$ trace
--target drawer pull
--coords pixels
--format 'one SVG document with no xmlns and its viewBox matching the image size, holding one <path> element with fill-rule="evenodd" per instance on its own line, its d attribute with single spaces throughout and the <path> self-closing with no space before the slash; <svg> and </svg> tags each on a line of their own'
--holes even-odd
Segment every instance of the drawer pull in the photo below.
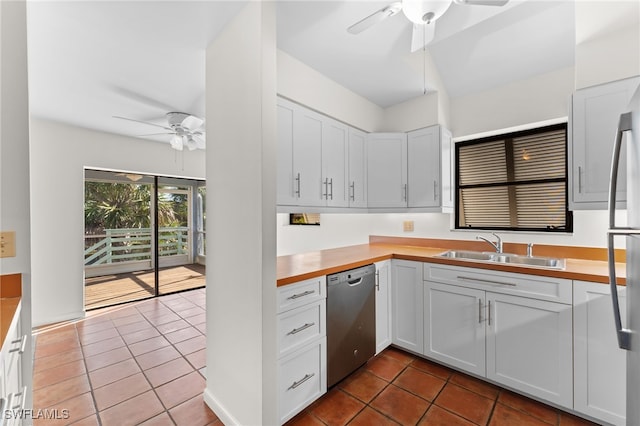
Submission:
<svg viewBox="0 0 640 426">
<path fill-rule="evenodd" d="M 301 293 L 300 293 L 295 294 L 286 298 L 289 300 L 293 300 L 315 293 L 315 290 L 308 290 Z"/>
<path fill-rule="evenodd" d="M 20 354 L 24 353 L 26 347 L 27 339 L 27 334 L 23 335 L 21 339 L 13 340 L 11 343 L 13 344 L 20 343 L 20 347 L 11 349 L 10 348 L 9 353 L 11 353 L 18 352 Z"/>
<path fill-rule="evenodd" d="M 303 378 L 298 381 L 294 381 L 290 387 L 286 390 L 290 390 L 295 389 L 310 379 L 315 376 L 315 373 L 310 373 L 312 374 L 306 374 Z"/>
<path fill-rule="evenodd" d="M 461 280 L 474 281 L 491 284 L 498 285 L 513 286 L 513 287 L 517 286 L 517 284 L 505 282 L 500 282 L 496 281 L 477 278 L 462 276 L 457 276 L 457 278 Z"/>
<path fill-rule="evenodd" d="M 15 397 L 20 397 L 20 403 L 16 403 L 16 401 L 12 401 L 12 405 L 10 408 L 15 410 L 17 409 L 24 410 L 26 399 L 27 386 L 24 386 L 20 392 L 13 395 L 13 399 L 17 398 Z"/>
<path fill-rule="evenodd" d="M 298 333 L 315 325 L 315 322 L 311 322 L 313 323 L 306 323 L 302 326 L 301 327 L 292 329 L 291 331 L 286 334 L 289 335 L 293 335 Z"/>
</svg>

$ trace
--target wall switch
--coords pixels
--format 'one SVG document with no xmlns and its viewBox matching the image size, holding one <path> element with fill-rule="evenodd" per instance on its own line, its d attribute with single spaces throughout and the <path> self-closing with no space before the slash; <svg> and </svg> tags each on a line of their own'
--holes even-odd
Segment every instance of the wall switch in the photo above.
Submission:
<svg viewBox="0 0 640 426">
<path fill-rule="evenodd" d="M 403 224 L 403 231 L 406 232 L 413 232 L 414 230 L 414 221 L 404 221 Z"/>
<path fill-rule="evenodd" d="M 15 248 L 15 231 L 2 231 L 0 234 L 0 258 L 11 257 L 16 257 Z"/>
</svg>

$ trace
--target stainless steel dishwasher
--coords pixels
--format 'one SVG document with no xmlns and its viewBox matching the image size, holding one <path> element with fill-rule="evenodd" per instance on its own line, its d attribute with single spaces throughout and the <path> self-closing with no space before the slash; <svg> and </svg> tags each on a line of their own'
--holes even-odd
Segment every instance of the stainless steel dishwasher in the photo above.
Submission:
<svg viewBox="0 0 640 426">
<path fill-rule="evenodd" d="M 375 321 L 375 265 L 371 264 L 366 266 L 327 276 L 327 386 L 329 387 L 340 381 L 375 355 L 376 338 Z"/>
</svg>

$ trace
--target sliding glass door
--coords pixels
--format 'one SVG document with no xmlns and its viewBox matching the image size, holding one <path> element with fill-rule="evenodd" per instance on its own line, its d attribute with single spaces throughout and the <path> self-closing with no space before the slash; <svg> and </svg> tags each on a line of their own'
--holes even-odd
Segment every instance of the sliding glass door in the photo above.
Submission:
<svg viewBox="0 0 640 426">
<path fill-rule="evenodd" d="M 85 174 L 85 251 L 84 255 L 85 285 L 85 307 L 89 309 L 137 300 L 178 291 L 205 286 L 204 251 L 204 225 L 203 196 L 205 189 L 205 181 L 161 177 L 138 174 L 92 170 L 86 169 Z"/>
</svg>

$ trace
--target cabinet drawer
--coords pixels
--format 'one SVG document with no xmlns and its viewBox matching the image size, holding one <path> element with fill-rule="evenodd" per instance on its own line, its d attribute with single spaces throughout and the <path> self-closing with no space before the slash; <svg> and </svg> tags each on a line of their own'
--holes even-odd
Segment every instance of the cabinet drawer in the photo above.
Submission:
<svg viewBox="0 0 640 426">
<path fill-rule="evenodd" d="M 278 313 L 283 312 L 326 298 L 326 275 L 284 286 L 278 288 Z"/>
<path fill-rule="evenodd" d="M 326 322 L 326 299 L 321 301 L 295 309 L 286 312 L 278 315 L 278 341 L 279 355 L 282 355 L 326 334 L 325 326 Z"/>
<path fill-rule="evenodd" d="M 278 401 L 279 417 L 281 424 L 290 419 L 316 399 L 326 392 L 326 338 L 321 339 L 280 359 L 278 367 Z"/>
<path fill-rule="evenodd" d="M 509 294 L 568 304 L 572 303 L 572 280 L 498 271 L 491 271 L 472 268 L 446 265 L 440 265 L 424 263 L 424 279 L 426 280 L 486 290 L 505 294 Z"/>
</svg>

